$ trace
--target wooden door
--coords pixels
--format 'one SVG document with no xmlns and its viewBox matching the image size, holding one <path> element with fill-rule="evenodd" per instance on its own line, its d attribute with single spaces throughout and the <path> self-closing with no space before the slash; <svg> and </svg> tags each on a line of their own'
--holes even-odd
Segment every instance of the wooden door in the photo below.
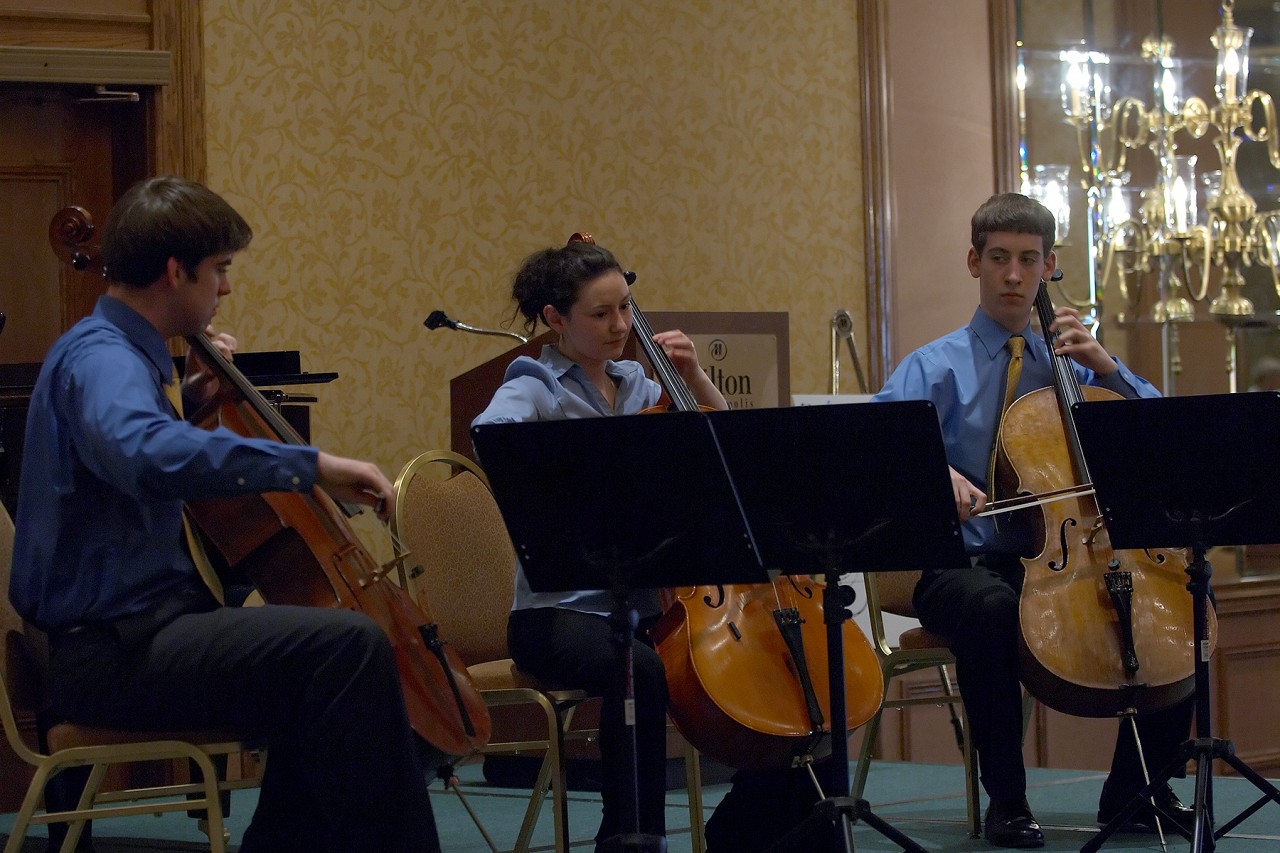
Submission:
<svg viewBox="0 0 1280 853">
<path fill-rule="evenodd" d="M 0 309 L 7 317 L 0 339 L 0 365 L 39 362 L 59 334 L 91 311 L 104 286 L 100 275 L 77 271 L 58 261 L 50 246 L 48 231 L 51 217 L 66 205 L 80 205 L 96 217 L 99 229 L 116 196 L 144 174 L 147 143 L 144 133 L 146 90 L 135 103 L 96 95 L 90 86 L 0 83 L 0 116 L 5 117 L 0 139 L 0 222 L 7 223 L 0 231 Z"/>
</svg>

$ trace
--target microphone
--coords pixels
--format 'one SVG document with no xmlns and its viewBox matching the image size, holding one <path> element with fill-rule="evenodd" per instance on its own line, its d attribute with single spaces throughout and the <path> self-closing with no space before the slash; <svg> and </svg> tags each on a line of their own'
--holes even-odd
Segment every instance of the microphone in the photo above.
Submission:
<svg viewBox="0 0 1280 853">
<path fill-rule="evenodd" d="M 508 331 L 482 328 L 471 326 L 449 318 L 442 310 L 435 310 L 430 313 L 423 323 L 427 328 L 433 330 L 443 326 L 452 329 L 470 333 L 514 338 L 522 343 L 528 343 L 529 339 L 517 333 Z"/>
<path fill-rule="evenodd" d="M 424 321 L 424 325 L 429 329 L 433 330 L 442 326 L 447 326 L 450 328 L 457 328 L 457 323 L 440 310 L 434 310 Z"/>
</svg>

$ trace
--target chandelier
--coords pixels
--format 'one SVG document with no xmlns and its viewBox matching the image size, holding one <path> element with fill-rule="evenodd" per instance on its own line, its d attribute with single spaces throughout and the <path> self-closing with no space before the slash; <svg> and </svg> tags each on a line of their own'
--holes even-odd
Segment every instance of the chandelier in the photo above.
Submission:
<svg viewBox="0 0 1280 853">
<path fill-rule="evenodd" d="M 1219 271 L 1217 292 L 1209 302 L 1209 314 L 1228 326 L 1230 390 L 1235 391 L 1235 328 L 1253 319 L 1255 306 L 1244 294 L 1244 269 L 1255 265 L 1270 270 L 1273 287 L 1280 296 L 1280 211 L 1258 212 L 1256 200 L 1242 187 L 1237 168 L 1239 148 L 1245 142 L 1264 142 L 1271 167 L 1280 169 L 1275 112 L 1270 94 L 1248 88 L 1250 28 L 1235 25 L 1232 0 L 1222 0 L 1220 23 L 1209 39 L 1216 52 L 1214 103 L 1183 93 L 1182 64 L 1174 59 L 1172 42 L 1158 34 L 1142 42 L 1141 59 L 1151 73 L 1151 102 L 1131 96 L 1113 98 L 1111 56 L 1089 49 L 1061 51 L 1061 106 L 1067 123 L 1074 127 L 1087 212 L 1084 228 L 1090 259 L 1086 293 L 1059 292 L 1084 314 L 1096 333 L 1101 322 L 1103 300 L 1109 301 L 1117 321 L 1147 319 L 1164 325 L 1171 336 L 1171 365 L 1179 371 L 1176 324 L 1194 319 L 1194 303 L 1210 298 L 1211 270 Z M 1024 153 L 1023 190 L 1044 202 L 1058 217 L 1061 243 L 1070 231 L 1068 195 L 1073 167 L 1048 164 L 1027 168 Z M 1178 140 L 1205 138 L 1212 130 L 1218 169 L 1178 151 Z M 1150 150 L 1155 166 L 1153 183 L 1143 190 L 1131 185 L 1130 154 Z M 1155 279 L 1155 298 L 1144 300 L 1143 288 Z M 1018 91 L 1025 90 L 1025 70 L 1019 66 Z"/>
</svg>

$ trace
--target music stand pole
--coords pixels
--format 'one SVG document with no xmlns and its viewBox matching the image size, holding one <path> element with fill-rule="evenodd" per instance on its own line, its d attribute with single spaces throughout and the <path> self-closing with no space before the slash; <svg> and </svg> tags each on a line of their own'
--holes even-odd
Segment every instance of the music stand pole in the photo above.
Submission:
<svg viewBox="0 0 1280 853">
<path fill-rule="evenodd" d="M 609 618 L 612 641 L 619 659 L 619 672 L 623 682 L 624 707 L 623 712 L 627 732 L 626 743 L 626 761 L 629 783 L 623 822 L 631 831 L 609 837 L 602 842 L 601 848 L 608 853 L 666 853 L 667 846 L 665 837 L 639 832 L 639 785 L 634 704 L 633 642 L 639 614 L 629 605 L 627 588 L 619 586 L 614 589 L 613 608 Z"/>
<path fill-rule="evenodd" d="M 830 726 L 832 774 L 828 776 L 829 782 L 839 788 L 814 805 L 813 814 L 768 849 L 768 853 L 787 853 L 802 850 L 797 844 L 810 835 L 813 822 L 831 823 L 836 843 L 847 853 L 854 853 L 853 822 L 860 820 L 910 853 L 925 853 L 925 849 L 873 812 L 867 799 L 850 797 L 850 789 L 843 626 L 853 616 L 848 606 L 853 603 L 854 590 L 840 584 L 841 570 L 834 554 L 827 553 L 823 602 L 828 660 Z"/>
<path fill-rule="evenodd" d="M 835 762 L 835 781 L 839 788 L 835 795 L 820 802 L 814 809 L 823 812 L 830 811 L 832 819 L 839 815 L 837 830 L 848 851 L 853 851 L 852 821 L 860 820 L 911 853 L 924 853 L 924 848 L 874 813 L 866 799 L 851 797 L 848 758 L 848 740 L 843 645 L 843 623 L 853 617 L 848 605 L 852 604 L 853 590 L 840 584 L 840 570 L 833 562 L 826 572 L 826 587 L 824 591 L 824 620 L 827 631 L 829 679 L 831 694 L 831 761 Z"/>
</svg>

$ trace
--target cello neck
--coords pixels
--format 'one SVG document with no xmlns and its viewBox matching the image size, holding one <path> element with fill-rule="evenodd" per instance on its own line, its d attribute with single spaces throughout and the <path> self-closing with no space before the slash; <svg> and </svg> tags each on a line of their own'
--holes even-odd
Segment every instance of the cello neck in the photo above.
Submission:
<svg viewBox="0 0 1280 853">
<path fill-rule="evenodd" d="M 248 379 L 216 347 L 205 334 L 198 334 L 185 337 L 193 350 L 198 350 L 205 364 L 222 381 L 229 383 L 255 412 L 275 433 L 276 439 L 283 443 L 301 445 L 307 444 L 283 416 L 261 395 Z"/>
<path fill-rule="evenodd" d="M 633 318 L 633 331 L 639 345 L 652 365 L 658 380 L 671 399 L 674 407 L 679 411 L 698 411 L 699 405 L 696 399 L 663 348 L 653 340 L 654 332 L 646 318 L 632 297 L 631 303 Z"/>
<path fill-rule="evenodd" d="M 254 412 L 273 435 L 268 437 L 285 444 L 308 445 L 276 407 L 270 404 L 237 367 L 214 346 L 211 340 L 203 333 L 185 337 L 190 346 L 199 352 L 204 363 L 219 380 L 233 388 L 248 409 Z M 346 517 L 351 518 L 364 512 L 359 505 L 330 497 Z"/>
<path fill-rule="evenodd" d="M 1034 304 L 1053 367 L 1055 389 L 1066 437 L 1067 447 L 1081 482 L 1088 483 L 1092 482 L 1083 453 L 1071 406 L 1085 399 L 1070 356 L 1055 354 L 1056 337 L 1050 329 L 1054 319 L 1054 307 L 1048 292 L 1047 283 L 1041 280 Z"/>
</svg>

